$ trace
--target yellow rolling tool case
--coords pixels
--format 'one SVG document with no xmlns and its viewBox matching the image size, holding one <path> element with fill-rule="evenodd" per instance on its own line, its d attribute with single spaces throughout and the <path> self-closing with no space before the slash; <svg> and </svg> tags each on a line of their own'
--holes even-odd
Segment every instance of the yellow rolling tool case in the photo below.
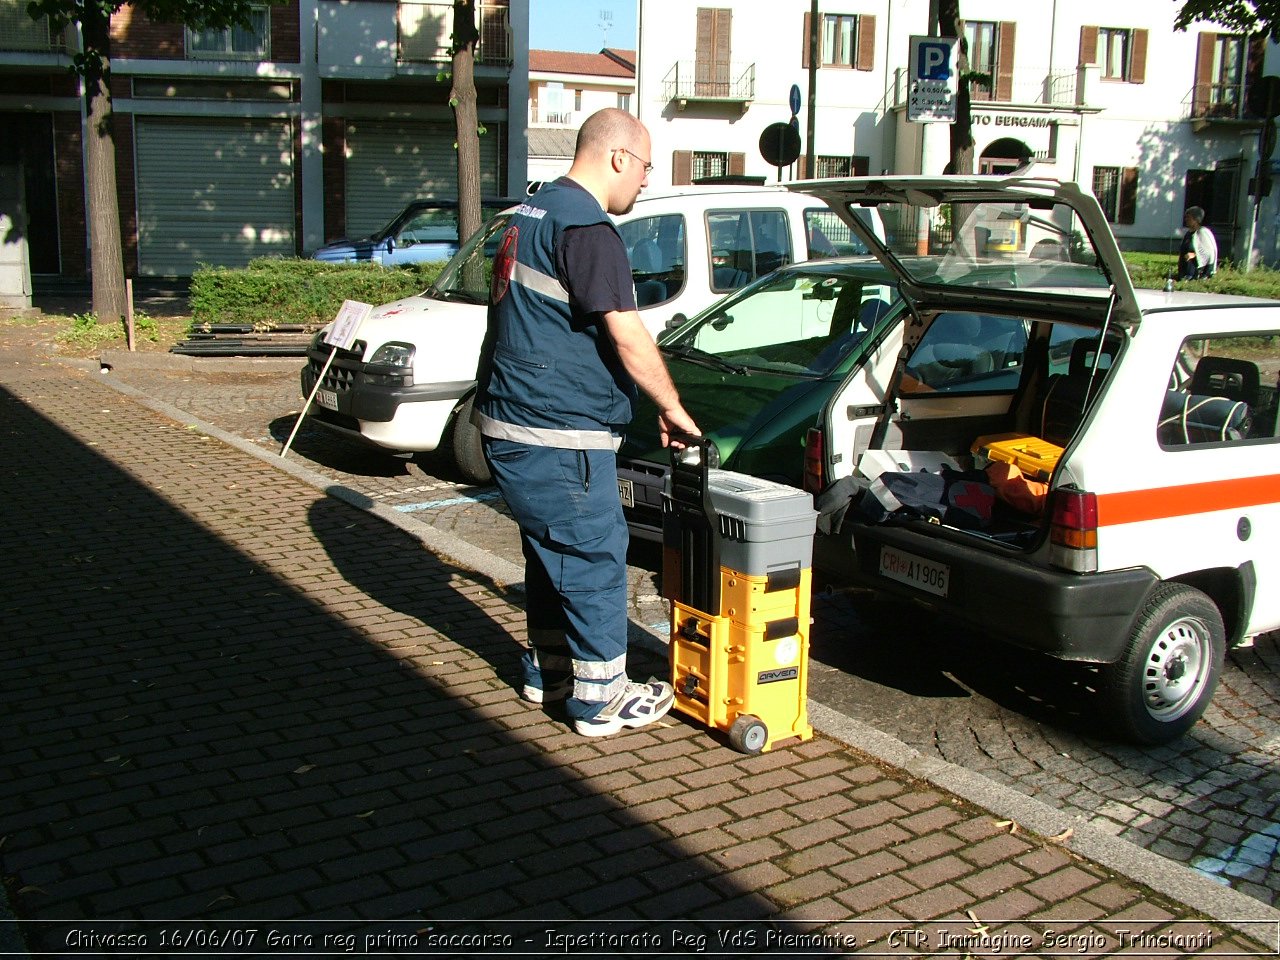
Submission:
<svg viewBox="0 0 1280 960">
<path fill-rule="evenodd" d="M 809 493 L 742 474 L 705 468 L 705 456 L 696 464 L 674 463 L 663 496 L 663 595 L 672 602 L 670 657 L 676 709 L 727 735 L 732 747 L 755 755 L 785 741 L 810 739 L 814 733 L 807 719 L 807 695 L 812 543 L 817 519 Z"/>
</svg>

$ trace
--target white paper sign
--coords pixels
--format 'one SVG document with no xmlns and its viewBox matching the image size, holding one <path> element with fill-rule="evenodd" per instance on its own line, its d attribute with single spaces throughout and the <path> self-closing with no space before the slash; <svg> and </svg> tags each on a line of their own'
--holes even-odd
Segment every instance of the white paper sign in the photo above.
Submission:
<svg viewBox="0 0 1280 960">
<path fill-rule="evenodd" d="M 360 325 L 373 309 L 372 305 L 357 301 L 345 300 L 323 341 L 326 345 L 348 351 L 354 342 Z"/>
</svg>

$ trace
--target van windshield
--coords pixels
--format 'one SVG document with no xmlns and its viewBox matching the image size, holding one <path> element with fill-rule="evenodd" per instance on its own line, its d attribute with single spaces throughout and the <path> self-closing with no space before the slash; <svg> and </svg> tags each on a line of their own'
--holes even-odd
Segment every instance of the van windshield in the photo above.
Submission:
<svg viewBox="0 0 1280 960">
<path fill-rule="evenodd" d="M 450 260 L 427 291 L 427 296 L 436 299 L 459 301 L 487 305 L 493 269 L 493 261 L 503 231 L 511 219 L 511 214 L 503 213 L 492 218 L 464 244 Z"/>
</svg>

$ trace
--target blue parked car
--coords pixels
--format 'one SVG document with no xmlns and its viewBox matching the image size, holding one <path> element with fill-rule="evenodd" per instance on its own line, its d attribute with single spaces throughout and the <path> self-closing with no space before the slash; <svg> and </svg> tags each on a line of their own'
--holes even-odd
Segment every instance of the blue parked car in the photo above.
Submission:
<svg viewBox="0 0 1280 960">
<path fill-rule="evenodd" d="M 330 262 L 357 262 L 370 261 L 386 266 L 449 260 L 459 247 L 457 214 L 457 201 L 453 199 L 422 199 L 412 201 L 387 225 L 369 237 L 334 241 L 321 247 L 312 255 L 314 259 Z M 497 213 L 520 202 L 512 199 L 491 198 L 482 200 L 481 223 L 486 222 Z"/>
</svg>

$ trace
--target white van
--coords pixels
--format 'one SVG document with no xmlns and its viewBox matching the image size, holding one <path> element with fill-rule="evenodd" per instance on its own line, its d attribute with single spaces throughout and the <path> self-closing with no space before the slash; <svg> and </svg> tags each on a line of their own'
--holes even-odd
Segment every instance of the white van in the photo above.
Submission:
<svg viewBox="0 0 1280 960">
<path fill-rule="evenodd" d="M 477 483 L 489 480 L 477 432 L 468 420 L 480 347 L 486 328 L 489 279 L 497 240 L 512 215 L 508 210 L 491 220 L 458 251 L 432 286 L 421 294 L 377 307 L 361 326 L 351 350 L 339 352 L 321 382 L 309 415 L 319 424 L 394 452 L 422 452 L 448 445 L 464 479 Z M 720 297 L 785 264 L 818 257 L 867 252 L 864 242 L 820 200 L 770 186 L 696 186 L 643 194 L 629 213 L 614 218 L 630 255 L 641 317 L 654 335 L 707 308 Z M 300 378 L 304 396 L 310 394 L 331 353 L 320 332 L 312 343 Z M 875 212 L 865 214 L 874 236 L 884 235 Z"/>
</svg>

